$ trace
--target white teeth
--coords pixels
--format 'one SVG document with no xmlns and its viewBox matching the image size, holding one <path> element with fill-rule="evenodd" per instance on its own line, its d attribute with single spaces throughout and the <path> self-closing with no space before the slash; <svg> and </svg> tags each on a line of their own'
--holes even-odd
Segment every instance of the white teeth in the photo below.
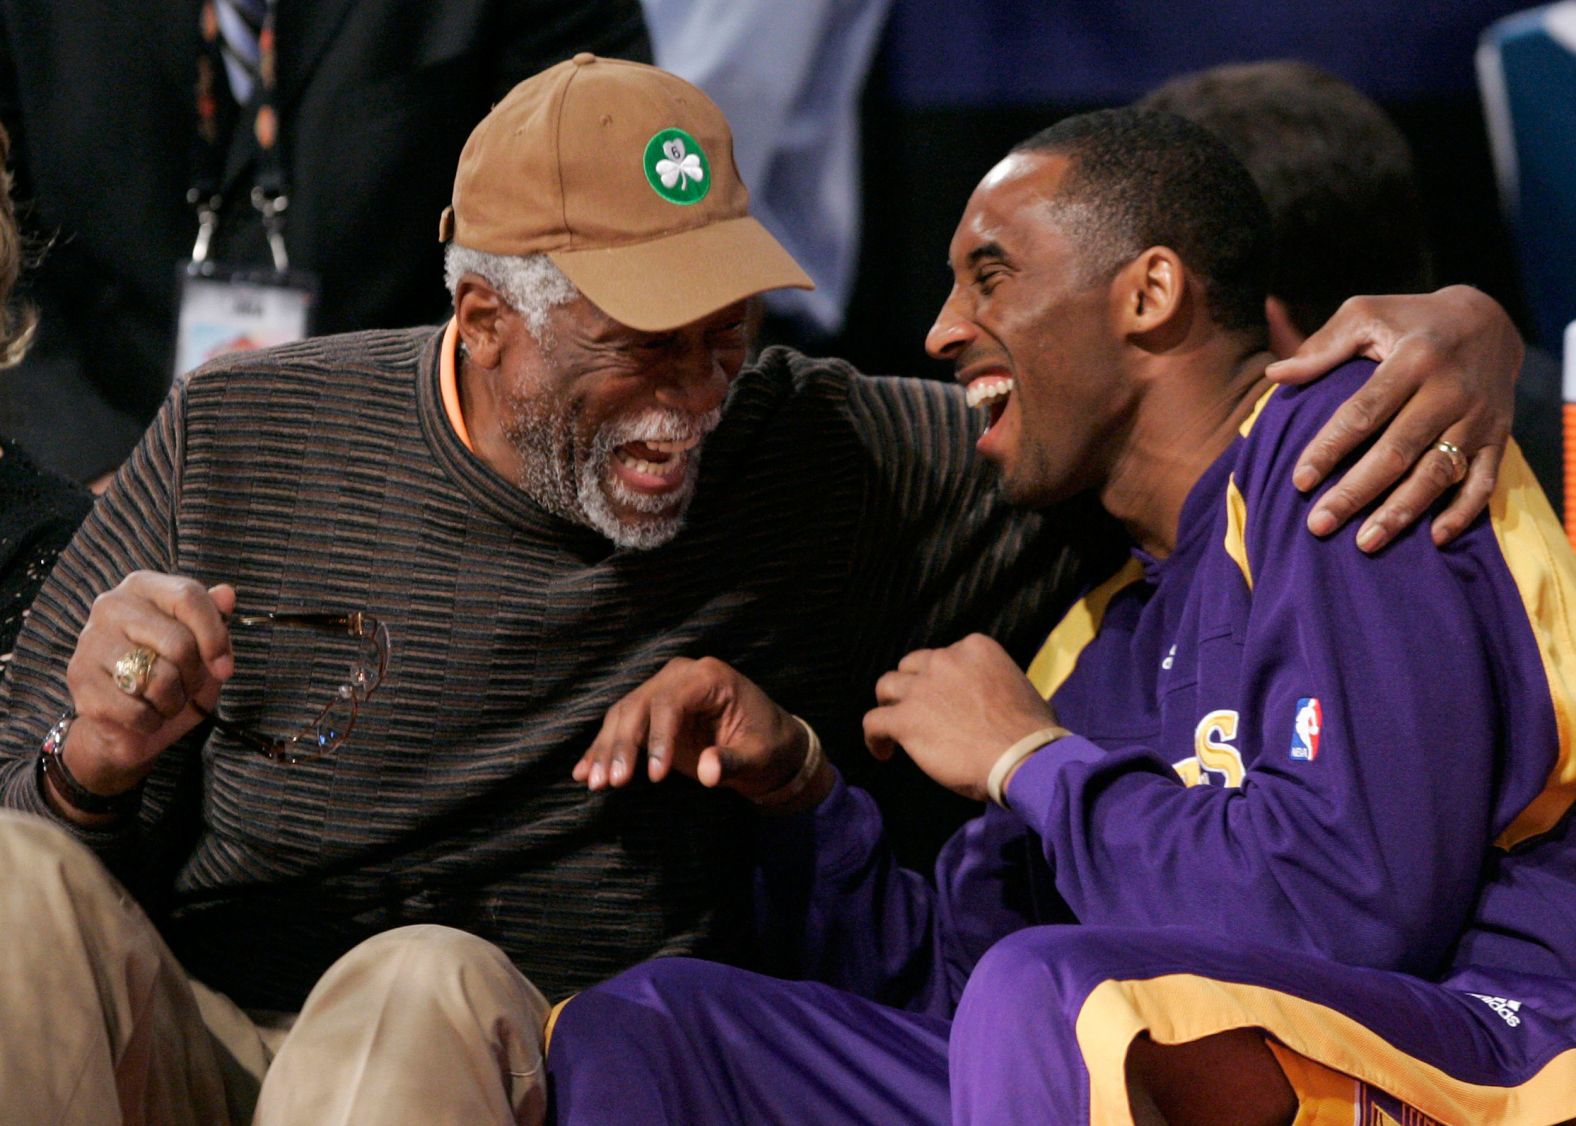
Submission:
<svg viewBox="0 0 1576 1126">
<path fill-rule="evenodd" d="M 665 478 L 674 476 L 683 470 L 684 462 L 683 457 L 676 457 L 659 464 L 636 458 L 622 449 L 617 449 L 613 452 L 621 464 L 640 474 Z"/>
<path fill-rule="evenodd" d="M 966 400 L 969 407 L 978 407 L 990 403 L 999 398 L 1005 397 L 1013 390 L 1014 381 L 1008 377 L 998 379 L 977 380 L 968 385 L 966 392 Z"/>
<path fill-rule="evenodd" d="M 699 444 L 701 439 L 698 435 L 690 438 L 666 441 L 647 440 L 643 443 L 656 452 L 669 454 L 686 452 Z"/>
</svg>

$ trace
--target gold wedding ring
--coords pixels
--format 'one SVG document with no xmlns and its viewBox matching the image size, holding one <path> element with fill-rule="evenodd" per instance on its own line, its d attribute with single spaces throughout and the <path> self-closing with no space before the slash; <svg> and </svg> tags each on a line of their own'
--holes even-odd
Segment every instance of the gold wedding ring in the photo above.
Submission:
<svg viewBox="0 0 1576 1126">
<path fill-rule="evenodd" d="M 121 691 L 131 696 L 140 696 L 146 688 L 150 674 L 158 655 L 154 651 L 144 646 L 136 646 L 117 660 L 113 670 L 114 682 Z"/>
<path fill-rule="evenodd" d="M 1469 465 L 1468 459 L 1460 447 L 1444 439 L 1440 439 L 1434 443 L 1432 448 L 1444 454 L 1449 459 L 1452 468 L 1453 482 L 1458 484 L 1467 476 Z"/>
</svg>

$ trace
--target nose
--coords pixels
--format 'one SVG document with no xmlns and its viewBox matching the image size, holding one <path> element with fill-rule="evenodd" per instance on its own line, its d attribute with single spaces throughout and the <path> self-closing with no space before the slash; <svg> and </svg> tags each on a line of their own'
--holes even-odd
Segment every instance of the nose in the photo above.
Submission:
<svg viewBox="0 0 1576 1126">
<path fill-rule="evenodd" d="M 958 292 L 955 287 L 939 312 L 925 339 L 926 352 L 935 359 L 952 360 L 976 338 L 977 332 L 973 324 L 960 310 Z"/>
<path fill-rule="evenodd" d="M 690 349 L 675 364 L 672 377 L 662 382 L 656 393 L 657 400 L 661 406 L 691 414 L 705 414 L 721 406 L 726 396 L 731 380 L 731 374 L 717 353 L 707 346 Z"/>
</svg>

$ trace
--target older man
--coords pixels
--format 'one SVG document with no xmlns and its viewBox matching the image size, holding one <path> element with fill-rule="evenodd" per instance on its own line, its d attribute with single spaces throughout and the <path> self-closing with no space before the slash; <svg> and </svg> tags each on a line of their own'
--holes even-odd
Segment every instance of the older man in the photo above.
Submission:
<svg viewBox="0 0 1576 1126">
<path fill-rule="evenodd" d="M 866 686 L 904 650 L 982 629 L 1024 643 L 1103 560 L 1098 523 L 1076 505 L 1045 519 L 1009 515 L 969 455 L 975 427 L 956 388 L 859 376 L 844 365 L 776 351 L 745 367 L 745 299 L 806 278 L 749 216 L 721 114 L 693 87 L 654 69 L 581 55 L 516 88 L 471 136 L 442 225 L 456 312 L 447 327 L 328 338 L 215 363 L 178 389 L 45 588 L 7 678 L 0 789 L 10 810 L 0 829 L 0 920 L 11 960 L 0 986 L 0 1112 L 97 1120 L 110 1110 L 167 1122 L 245 1116 L 266 1068 L 258 1117 L 294 1121 L 499 1121 L 540 1111 L 539 1026 L 543 1003 L 653 955 L 692 953 L 760 964 L 747 916 L 755 808 L 698 786 L 584 795 L 568 775 L 609 705 L 676 656 L 717 653 L 829 735 L 855 732 Z M 764 803 L 791 807 L 795 793 L 760 793 Z M 1436 322 L 1449 296 L 1422 308 Z"/>
<path fill-rule="evenodd" d="M 747 791 L 792 776 L 804 811 L 762 838 L 768 925 L 801 949 L 805 984 L 679 959 L 649 964 L 569 1001 L 556 1022 L 550 1059 L 561 1121 L 1071 1122 L 1280 1123 L 1300 1121 L 1548 1123 L 1576 1114 L 1576 923 L 1570 595 L 1576 559 L 1518 452 L 1509 457 L 1489 514 L 1442 552 L 1415 528 L 1374 557 L 1304 531 L 1314 502 L 1288 483 L 1300 449 L 1369 368 L 1359 361 L 1298 392 L 1270 394 L 1264 301 L 1270 261 L 1268 215 L 1247 174 L 1205 130 L 1174 116 L 1125 109 L 1069 119 L 1018 146 L 975 189 L 951 245 L 954 286 L 927 341 L 990 416 L 978 446 L 1017 503 L 1044 507 L 1089 489 L 1128 532 L 1132 556 L 1072 609 L 1025 676 L 988 638 L 910 654 L 878 682 L 865 734 L 880 755 L 899 743 L 940 783 L 997 804 L 947 846 L 933 888 L 891 865 L 870 802 L 844 785 L 756 687 L 716 662 L 676 663 L 615 708 L 590 758 L 615 760 L 644 745 L 660 766 Z"/>
</svg>

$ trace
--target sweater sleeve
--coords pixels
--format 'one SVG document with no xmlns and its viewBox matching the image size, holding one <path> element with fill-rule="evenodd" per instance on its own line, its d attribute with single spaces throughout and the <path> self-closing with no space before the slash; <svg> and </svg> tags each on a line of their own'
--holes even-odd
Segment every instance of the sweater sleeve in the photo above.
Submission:
<svg viewBox="0 0 1576 1126">
<path fill-rule="evenodd" d="M 64 551 L 40 592 L 16 646 L 0 700 L 0 797 L 4 807 L 47 817 L 93 848 L 118 876 L 135 887 L 157 850 L 146 847 L 145 838 L 161 833 L 173 816 L 185 764 L 194 760 L 201 729 L 166 751 L 148 782 L 139 814 L 104 829 L 84 829 L 56 815 L 41 791 L 37 766 L 40 746 L 50 727 L 71 705 L 65 672 L 95 599 L 135 570 L 177 571 L 176 516 L 184 442 L 185 387 L 173 391 L 151 427 Z"/>
<path fill-rule="evenodd" d="M 1200 622 L 1198 648 L 1241 646 L 1236 696 L 1213 711 L 1202 697 L 1190 745 L 1102 748 L 1074 735 L 1032 756 L 1010 782 L 1010 805 L 1042 837 L 1060 889 L 1083 922 L 1145 926 L 1185 924 L 1318 953 L 1346 963 L 1425 973 L 1441 964 L 1468 914 L 1493 830 L 1494 789 L 1511 746 L 1505 684 L 1531 677 L 1527 691 L 1549 697 L 1527 623 L 1486 517 L 1447 550 L 1433 547 L 1426 526 L 1414 527 L 1374 558 L 1358 553 L 1348 533 L 1318 540 L 1304 530 L 1314 499 L 1288 486 L 1297 449 L 1327 411 L 1268 408 L 1236 463 L 1232 485 L 1245 516 L 1240 576 L 1210 572 L 1218 582 L 1241 580 L 1245 612 L 1232 624 Z M 1228 784 L 1185 786 L 1168 764 L 1192 756 Z M 1320 398 L 1333 405 L 1352 383 L 1332 375 Z M 1510 668 L 1494 636 L 1508 631 L 1516 637 Z"/>
</svg>

